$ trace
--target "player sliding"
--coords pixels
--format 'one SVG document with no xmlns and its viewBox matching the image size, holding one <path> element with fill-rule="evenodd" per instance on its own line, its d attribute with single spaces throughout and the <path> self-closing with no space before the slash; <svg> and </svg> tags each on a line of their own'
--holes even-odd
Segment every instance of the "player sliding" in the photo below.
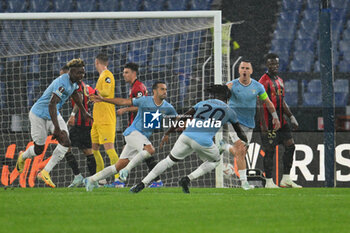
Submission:
<svg viewBox="0 0 350 233">
<path fill-rule="evenodd" d="M 87 113 L 76 90 L 78 89 L 78 85 L 85 75 L 84 62 L 80 59 L 74 59 L 67 63 L 69 69 L 68 73 L 62 75 L 53 81 L 34 105 L 29 112 L 29 118 L 31 126 L 31 136 L 34 142 L 34 146 L 29 147 L 25 152 L 20 152 L 17 161 L 16 168 L 21 173 L 23 172 L 25 160 L 32 157 L 42 154 L 45 146 L 45 142 L 49 132 L 53 133 L 52 139 L 57 139 L 58 144 L 53 152 L 52 157 L 46 165 L 44 169 L 39 173 L 37 177 L 45 182 L 50 187 L 55 188 L 56 186 L 52 181 L 49 174 L 53 168 L 65 155 L 69 149 L 70 145 L 69 135 L 66 123 L 58 111 L 70 96 L 71 96 L 85 118 L 93 119 L 92 118 L 89 113 Z"/>
<path fill-rule="evenodd" d="M 191 181 L 211 171 L 218 166 L 221 158 L 217 146 L 213 143 L 213 138 L 221 127 L 228 122 L 230 122 L 235 130 L 239 138 L 236 142 L 235 155 L 245 153 L 245 150 L 247 139 L 245 134 L 240 127 L 235 112 L 225 103 L 231 95 L 229 88 L 225 85 L 213 85 L 208 90 L 209 92 L 214 94 L 215 99 L 211 99 L 197 103 L 197 104 L 184 114 L 193 117 L 192 119 L 187 119 L 186 122 L 191 122 L 195 124 L 188 124 L 185 130 L 179 137 L 169 155 L 157 164 L 151 172 L 138 184 L 130 189 L 130 192 L 137 193 L 144 189 L 153 179 L 163 173 L 166 169 L 171 167 L 177 162 L 183 160 L 194 152 L 204 161 L 197 169 L 187 176 L 181 178 L 178 185 L 182 186 L 183 193 L 190 193 L 189 189 L 189 185 Z M 176 127 L 171 127 L 165 134 L 161 142 L 161 146 L 168 141 L 168 137 L 169 133 L 174 131 Z M 208 123 L 208 128 L 201 127 Z M 249 184 L 247 183 L 247 186 L 249 190 Z"/>
<path fill-rule="evenodd" d="M 130 170 L 139 164 L 144 160 L 152 156 L 156 152 L 149 139 L 154 130 L 154 127 L 145 127 L 143 116 L 151 113 L 152 117 L 150 123 L 156 124 L 161 122 L 162 115 L 176 116 L 177 113 L 173 106 L 164 99 L 167 97 L 167 88 L 165 82 L 158 81 L 152 85 L 153 96 L 145 96 L 138 98 L 128 99 L 118 98 L 110 99 L 99 96 L 91 96 L 92 99 L 97 102 L 101 101 L 123 106 L 130 106 L 132 105 L 138 107 L 138 111 L 136 117 L 131 125 L 125 130 L 123 134 L 125 138 L 126 144 L 117 163 L 106 168 L 92 176 L 84 179 L 84 183 L 87 191 L 92 191 L 99 180 L 104 179 L 119 172 L 120 172 L 120 179 L 125 181 Z"/>
</svg>

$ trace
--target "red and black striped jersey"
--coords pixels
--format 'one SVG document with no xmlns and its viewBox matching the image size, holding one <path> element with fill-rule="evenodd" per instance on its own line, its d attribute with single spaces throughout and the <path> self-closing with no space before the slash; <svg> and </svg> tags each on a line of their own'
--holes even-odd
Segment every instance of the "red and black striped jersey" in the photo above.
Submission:
<svg viewBox="0 0 350 233">
<path fill-rule="evenodd" d="M 274 76 L 274 77 L 271 76 L 267 73 L 265 73 L 260 79 L 259 81 L 264 87 L 268 95 L 276 110 L 276 112 L 282 125 L 286 124 L 286 121 L 285 121 L 283 116 L 284 112 L 283 106 L 284 96 L 285 95 L 284 90 L 284 83 L 282 79 L 278 76 Z M 264 105 L 264 117 L 266 125 L 269 130 L 273 129 L 272 118 L 265 104 Z"/>
<path fill-rule="evenodd" d="M 138 98 L 142 96 L 147 96 L 148 94 L 146 86 L 140 81 L 137 78 L 132 85 L 129 91 L 129 98 Z M 135 112 L 129 112 L 129 126 L 131 125 L 137 113 Z"/>
<path fill-rule="evenodd" d="M 87 112 L 89 112 L 91 115 L 92 109 L 92 104 L 89 100 L 89 94 L 91 94 L 95 92 L 95 90 L 91 87 L 87 85 L 83 82 L 82 81 L 77 91 L 79 94 L 83 96 L 82 101 L 82 103 Z M 75 116 L 75 126 L 80 126 L 91 127 L 92 123 L 90 120 L 84 118 L 80 110 L 80 108 Z M 73 99 L 71 99 L 72 105 L 73 109 L 74 107 L 75 103 Z"/>
</svg>

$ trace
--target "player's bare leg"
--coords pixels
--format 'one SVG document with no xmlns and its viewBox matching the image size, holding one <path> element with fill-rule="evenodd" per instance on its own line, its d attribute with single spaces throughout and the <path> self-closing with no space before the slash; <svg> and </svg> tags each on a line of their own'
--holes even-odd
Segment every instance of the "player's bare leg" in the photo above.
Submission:
<svg viewBox="0 0 350 233">
<path fill-rule="evenodd" d="M 223 141 L 220 142 L 220 148 L 219 148 L 221 153 L 224 151 L 228 152 L 234 156 L 236 158 L 239 175 L 240 175 L 241 187 L 245 190 L 253 189 L 255 187 L 251 185 L 250 185 L 248 181 L 247 182 L 246 169 L 246 164 L 245 157 L 247 150 L 247 149 L 243 141 L 239 140 L 235 142 L 233 146 L 228 144 L 227 144 Z"/>
</svg>

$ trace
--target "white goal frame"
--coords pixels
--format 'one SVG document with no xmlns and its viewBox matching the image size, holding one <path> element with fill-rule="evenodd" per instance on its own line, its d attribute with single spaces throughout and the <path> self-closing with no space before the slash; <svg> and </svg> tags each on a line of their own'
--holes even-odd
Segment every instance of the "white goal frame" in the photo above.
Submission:
<svg viewBox="0 0 350 233">
<path fill-rule="evenodd" d="M 0 20 L 50 20 L 54 19 L 58 20 L 81 19 L 131 19 L 174 18 L 213 18 L 213 24 L 214 52 L 213 56 L 214 64 L 214 84 L 222 84 L 222 20 L 221 11 L 157 11 L 155 12 L 150 11 L 146 12 L 70 12 L 48 13 L 0 13 Z M 216 187 L 223 187 L 222 160 L 216 171 Z M 222 136 L 222 131 L 220 131 L 216 136 L 216 141 L 217 145 Z"/>
</svg>

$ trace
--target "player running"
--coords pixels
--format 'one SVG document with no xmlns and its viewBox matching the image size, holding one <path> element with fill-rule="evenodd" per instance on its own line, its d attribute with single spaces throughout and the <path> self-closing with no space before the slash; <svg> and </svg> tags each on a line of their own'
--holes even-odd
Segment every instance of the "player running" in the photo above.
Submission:
<svg viewBox="0 0 350 233">
<path fill-rule="evenodd" d="M 68 73 L 62 75 L 53 81 L 34 105 L 29 112 L 29 118 L 31 126 L 31 136 L 34 142 L 34 145 L 29 147 L 25 152 L 20 151 L 16 166 L 17 170 L 21 173 L 23 172 L 25 160 L 29 158 L 32 158 L 43 153 L 45 145 L 45 142 L 49 132 L 53 133 L 52 139 L 57 139 L 58 143 L 53 153 L 51 158 L 42 171 L 38 174 L 38 178 L 46 183 L 50 187 L 55 188 L 56 186 L 52 181 L 49 173 L 50 173 L 53 168 L 65 155 L 69 149 L 70 145 L 69 135 L 66 123 L 58 111 L 70 96 L 71 96 L 81 111 L 84 117 L 92 120 L 91 116 L 85 109 L 76 90 L 78 89 L 78 85 L 85 75 L 84 62 L 80 59 L 74 59 L 67 63 L 69 69 Z"/>
<path fill-rule="evenodd" d="M 118 98 L 110 99 L 99 96 L 90 96 L 95 101 L 101 101 L 111 103 L 118 105 L 130 106 L 132 105 L 138 107 L 138 112 L 135 119 L 131 125 L 125 130 L 123 134 L 125 138 L 126 144 L 117 163 L 106 168 L 92 176 L 84 179 L 84 183 L 87 191 L 92 191 L 98 181 L 115 174 L 120 173 L 120 179 L 125 182 L 130 170 L 139 164 L 144 160 L 152 156 L 155 152 L 155 150 L 149 139 L 154 130 L 154 127 L 147 127 L 144 123 L 144 115 L 150 116 L 149 123 L 154 124 L 158 126 L 162 120 L 163 115 L 172 116 L 176 116 L 177 113 L 173 106 L 164 99 L 167 97 L 167 88 L 165 82 L 158 81 L 152 85 L 153 96 L 145 96 L 138 98 L 128 99 Z"/>
<path fill-rule="evenodd" d="M 130 189 L 130 192 L 137 193 L 144 189 L 155 177 L 163 173 L 166 169 L 171 167 L 177 162 L 183 160 L 194 152 L 204 161 L 197 169 L 187 176 L 181 178 L 178 185 L 182 186 L 183 193 L 190 193 L 189 189 L 189 185 L 191 181 L 211 171 L 218 166 L 221 159 L 218 147 L 213 143 L 213 138 L 221 127 L 228 122 L 230 122 L 238 135 L 239 139 L 236 141 L 235 154 L 244 154 L 246 145 L 247 139 L 238 122 L 235 112 L 225 103 L 231 95 L 230 91 L 226 85 L 214 85 L 209 88 L 208 91 L 214 94 L 215 99 L 211 99 L 197 103 L 195 106 L 184 114 L 194 118 L 192 119 L 186 119 L 186 122 L 194 121 L 194 124 L 188 124 L 184 132 L 179 137 L 169 155 L 157 164 L 153 170 L 138 184 Z M 168 137 L 169 133 L 174 131 L 176 127 L 171 127 L 165 134 L 161 142 L 161 146 L 168 141 Z M 200 127 L 208 123 L 210 126 L 206 128 Z"/>
<path fill-rule="evenodd" d="M 138 98 L 143 96 L 147 96 L 148 94 L 146 86 L 137 78 L 138 67 L 139 66 L 135 63 L 130 62 L 130 63 L 125 64 L 123 71 L 123 75 L 125 82 L 129 83 L 130 87 L 129 94 L 130 99 L 134 98 Z M 118 115 L 122 115 L 129 112 L 129 118 L 128 127 L 132 124 L 135 118 L 136 114 L 139 108 L 135 106 L 131 106 L 118 109 L 117 112 Z M 145 160 L 149 170 L 152 170 L 157 163 L 153 155 Z M 112 183 L 104 186 L 111 187 L 125 187 L 125 183 L 118 179 Z M 152 188 L 162 187 L 163 183 L 158 176 L 153 183 L 149 186 Z"/>
</svg>

